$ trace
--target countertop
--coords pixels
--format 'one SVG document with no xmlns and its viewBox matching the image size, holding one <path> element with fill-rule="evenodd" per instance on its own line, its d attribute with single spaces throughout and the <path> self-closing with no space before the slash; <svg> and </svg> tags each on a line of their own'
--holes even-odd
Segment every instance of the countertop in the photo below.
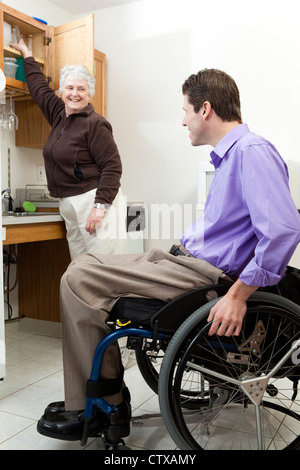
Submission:
<svg viewBox="0 0 300 470">
<path fill-rule="evenodd" d="M 18 215 L 10 216 L 2 215 L 2 226 L 17 225 L 29 224 L 54 222 L 63 221 L 63 219 L 59 213 L 42 213 L 44 212 L 38 213 L 38 212 L 31 215 Z"/>
</svg>

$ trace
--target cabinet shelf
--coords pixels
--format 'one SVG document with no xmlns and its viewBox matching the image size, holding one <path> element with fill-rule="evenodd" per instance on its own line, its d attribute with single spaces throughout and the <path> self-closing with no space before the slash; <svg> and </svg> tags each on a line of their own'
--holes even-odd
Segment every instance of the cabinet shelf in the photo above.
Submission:
<svg viewBox="0 0 300 470">
<path fill-rule="evenodd" d="M 13 91 L 12 100 L 28 99 L 29 95 L 27 84 L 25 82 L 15 79 L 6 76 L 6 89 L 5 94 L 7 99 Z M 5 46 L 3 47 L 4 53 L 4 57 L 9 57 L 18 59 L 22 58 L 22 54 L 18 51 L 10 47 Z M 44 64 L 44 60 L 35 57 L 36 62 L 43 68 Z"/>
<path fill-rule="evenodd" d="M 4 71 L 4 58 L 22 59 L 22 54 L 9 46 L 9 37 L 5 39 L 6 41 L 4 44 L 4 22 L 10 25 L 12 31 L 16 26 L 26 43 L 30 35 L 32 43 L 33 53 L 36 60 L 47 77 L 50 76 L 48 60 L 48 53 L 49 49 L 46 44 L 45 37 L 49 37 L 49 27 L 30 17 L 16 10 L 11 7 L 0 2 L 0 68 Z M 27 99 L 30 97 L 27 84 L 20 80 L 6 77 L 6 97 L 9 97 L 13 90 L 13 100 Z"/>
<path fill-rule="evenodd" d="M 15 100 L 22 98 L 24 99 L 28 99 L 29 95 L 29 91 L 26 83 L 23 82 L 9 77 L 6 77 L 6 82 L 5 95 L 7 100 L 12 92 L 13 92 L 13 94 L 12 98 Z"/>
<path fill-rule="evenodd" d="M 4 46 L 4 57 L 21 58 L 22 58 L 22 54 L 18 51 L 10 47 Z M 44 60 L 38 59 L 40 58 L 35 57 L 36 62 L 40 64 L 42 67 L 44 64 Z"/>
</svg>

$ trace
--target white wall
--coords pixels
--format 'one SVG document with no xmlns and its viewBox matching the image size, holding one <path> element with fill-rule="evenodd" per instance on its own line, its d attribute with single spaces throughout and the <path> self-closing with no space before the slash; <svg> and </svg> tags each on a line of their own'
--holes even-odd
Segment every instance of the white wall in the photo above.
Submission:
<svg viewBox="0 0 300 470">
<path fill-rule="evenodd" d="M 297 0 L 287 0 L 286 4 L 278 0 L 253 0 L 247 3 L 236 0 L 213 0 L 209 2 L 198 0 L 144 0 L 137 3 L 95 11 L 95 47 L 107 54 L 108 96 L 108 118 L 112 124 L 116 141 L 123 160 L 124 172 L 122 181 L 123 189 L 129 200 L 144 200 L 150 214 L 151 204 L 180 204 L 195 204 L 197 192 L 197 161 L 209 161 L 210 147 L 194 148 L 190 145 L 187 130 L 180 125 L 183 118 L 181 86 L 186 77 L 204 67 L 214 67 L 222 69 L 233 76 L 240 88 L 243 118 L 253 131 L 263 135 L 274 143 L 291 168 L 291 188 L 296 204 L 300 208 L 300 155 L 297 151 L 300 95 L 300 66 L 299 55 L 300 31 L 298 24 Z M 66 13 L 44 0 L 37 1 L 7 0 L 8 4 L 33 16 L 40 16 L 54 25 L 70 20 Z M 153 239 L 146 240 L 146 249 L 157 246 L 167 249 L 178 236 L 171 233 L 165 240 Z M 31 157 L 36 162 L 40 157 L 40 152 L 16 149 L 16 153 L 29 168 Z M 37 176 L 33 165 L 32 180 Z M 294 264 L 300 265 L 300 254 Z M 183 220 L 181 230 L 188 222 Z M 17 168 L 13 172 L 17 180 Z"/>
<path fill-rule="evenodd" d="M 196 203 L 197 161 L 209 161 L 210 147 L 191 148 L 187 130 L 181 127 L 182 113 L 181 85 L 185 78 L 204 67 L 214 67 L 222 69 L 233 76 L 240 88 L 243 118 L 254 132 L 264 135 L 275 144 L 291 168 L 291 187 L 296 204 L 300 209 L 300 155 L 297 148 L 299 121 L 300 87 L 300 66 L 299 55 L 300 33 L 297 11 L 298 0 L 288 0 L 287 4 L 277 0 L 254 0 L 246 3 L 239 0 L 215 0 L 208 2 L 197 0 L 146 0 L 125 6 L 95 11 L 95 47 L 105 52 L 108 60 L 108 118 L 112 123 L 124 164 L 123 186 L 130 200 L 139 199 L 145 201 L 148 207 L 152 203 Z M 160 246 L 169 247 L 170 240 L 149 240 L 145 247 Z"/>
</svg>

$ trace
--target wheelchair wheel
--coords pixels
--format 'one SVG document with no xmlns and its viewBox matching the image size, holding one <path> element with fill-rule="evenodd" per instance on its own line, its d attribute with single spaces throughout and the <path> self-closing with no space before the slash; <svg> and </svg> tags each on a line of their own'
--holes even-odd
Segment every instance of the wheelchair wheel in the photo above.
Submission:
<svg viewBox="0 0 300 470">
<path fill-rule="evenodd" d="M 166 351 L 160 371 L 158 391 L 162 416 L 169 433 L 179 448 L 188 450 L 195 449 L 211 450 L 218 449 L 233 449 L 237 450 L 250 449 L 300 449 L 300 398 L 297 394 L 300 377 L 300 307 L 292 302 L 276 295 L 257 291 L 249 300 L 241 335 L 229 337 L 208 336 L 209 326 L 206 321 L 210 309 L 217 301 L 210 302 L 199 309 L 184 322 L 174 335 Z M 209 392 L 209 400 L 202 400 L 203 379 Z M 194 406 L 186 406 L 191 399 Z M 198 407 L 195 397 L 199 396 Z"/>
<path fill-rule="evenodd" d="M 145 351 L 136 350 L 135 352 L 137 364 L 141 374 L 145 381 L 154 393 L 158 394 L 158 384 L 159 372 L 164 352 L 161 350 L 158 355 L 150 354 L 146 354 Z"/>
<path fill-rule="evenodd" d="M 148 385 L 154 392 L 154 393 L 158 394 L 158 385 L 160 369 L 164 355 L 164 350 L 161 349 L 158 355 L 147 354 L 143 351 L 137 350 L 135 351 L 136 355 L 136 360 L 141 374 Z M 193 393 L 190 389 L 186 390 L 182 389 L 181 393 L 183 400 L 183 406 L 188 409 L 193 409 L 199 406 L 199 399 L 203 400 L 207 399 L 209 392 L 207 388 L 205 390 L 205 381 L 201 377 L 201 384 L 197 390 L 197 392 L 193 394 Z M 189 400 L 185 400 L 186 396 L 189 396 Z M 201 393 L 198 392 L 201 388 Z"/>
</svg>

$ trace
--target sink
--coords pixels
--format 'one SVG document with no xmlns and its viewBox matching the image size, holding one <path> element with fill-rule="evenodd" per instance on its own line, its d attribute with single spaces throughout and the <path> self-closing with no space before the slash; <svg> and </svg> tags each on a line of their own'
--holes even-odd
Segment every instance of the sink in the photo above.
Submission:
<svg viewBox="0 0 300 470">
<path fill-rule="evenodd" d="M 6 212 L 1 215 L 4 217 L 23 217 L 42 216 L 51 216 L 49 215 L 55 216 L 59 215 L 59 212 Z"/>
</svg>

